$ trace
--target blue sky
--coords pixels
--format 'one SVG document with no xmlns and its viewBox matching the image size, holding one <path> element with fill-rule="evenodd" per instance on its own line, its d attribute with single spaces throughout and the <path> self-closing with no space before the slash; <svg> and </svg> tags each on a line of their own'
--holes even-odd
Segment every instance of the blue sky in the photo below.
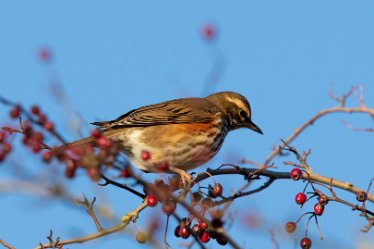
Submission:
<svg viewBox="0 0 374 249">
<path fill-rule="evenodd" d="M 210 167 L 244 158 L 262 162 L 272 147 L 318 111 L 336 105 L 327 95 L 331 83 L 338 95 L 345 92 L 353 85 L 364 84 L 366 105 L 374 108 L 374 15 L 374 3 L 370 1 L 289 1 L 190 1 L 186 2 L 166 1 L 149 2 L 145 1 L 9 1 L 0 3 L 0 95 L 30 105 L 38 102 L 70 140 L 78 136 L 69 130 L 65 109 L 52 95 L 50 88 L 51 74 L 57 74 L 71 107 L 87 122 L 114 118 L 133 108 L 174 98 L 202 95 L 209 74 L 218 55 L 223 56 L 226 64 L 219 82 L 213 91 L 232 90 L 247 96 L 252 106 L 253 120 L 264 132 L 264 137 L 243 129 L 229 135 L 219 155 L 211 162 Z M 312 149 L 310 162 L 315 172 L 353 183 L 365 188 L 373 175 L 373 138 L 372 134 L 351 131 L 341 124 L 343 120 L 357 127 L 373 127 L 373 123 L 368 116 L 356 114 L 348 115 L 334 114 L 322 119 L 300 136 L 295 145 L 301 150 Z M 83 231 L 95 231 L 92 223 L 81 208 L 70 208 L 58 201 L 36 201 L 23 195 L 5 195 L 0 198 L 0 237 L 18 248 L 30 248 L 43 239 L 51 228 L 64 239 Z M 271 241 L 268 229 L 273 228 L 281 248 L 293 248 L 293 241 L 285 238 L 278 228 L 286 221 L 295 219 L 308 208 L 300 210 L 293 202 L 294 195 L 303 189 L 302 183 L 280 182 L 263 192 L 238 201 L 232 208 L 243 213 L 257 213 L 266 220 L 260 232 L 239 225 L 241 216 L 237 217 L 231 232 L 241 244 L 246 240 L 246 248 L 271 248 Z M 310 233 L 318 248 L 329 248 L 333 245 L 348 249 L 357 248 L 357 243 L 370 238 L 358 232 L 364 221 L 347 208 L 332 203 L 319 222 L 325 239 L 320 243 L 315 227 L 311 226 Z M 118 216 L 131 209 L 137 202 L 127 193 L 111 188 L 97 188 L 87 181 L 83 175 L 69 182 L 72 193 L 98 197 L 98 201 L 113 203 L 114 211 Z M 69 246 L 71 248 L 117 248 L 129 245 L 133 248 L 138 246 L 130 236 L 115 235 L 98 242 Z M 214 23 L 219 31 L 215 42 L 206 43 L 200 36 L 200 28 L 206 23 Z M 53 65 L 43 65 L 36 57 L 38 49 L 47 45 L 53 53 Z M 34 171 L 43 169 L 26 151 L 20 150 L 14 154 Z M 8 161 L 1 169 L 5 177 L 12 164 Z M 282 165 L 283 159 L 277 159 L 278 170 L 287 171 L 288 167 Z M 221 180 L 230 191 L 233 181 L 227 178 Z M 3 123 L 7 122 L 6 108 L 0 107 Z M 141 218 L 147 219 L 152 212 L 148 211 Z M 357 105 L 353 98 L 347 104 Z M 354 196 L 342 195 L 352 201 Z M 138 228 L 146 225 L 139 221 Z"/>
</svg>

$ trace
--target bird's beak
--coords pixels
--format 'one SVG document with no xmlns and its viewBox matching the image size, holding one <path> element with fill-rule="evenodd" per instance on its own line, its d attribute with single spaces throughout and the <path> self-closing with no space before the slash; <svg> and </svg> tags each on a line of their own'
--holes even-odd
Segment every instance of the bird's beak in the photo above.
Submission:
<svg viewBox="0 0 374 249">
<path fill-rule="evenodd" d="M 263 134 L 262 130 L 255 124 L 251 121 L 250 121 L 248 125 L 248 128 L 258 133 Z"/>
</svg>

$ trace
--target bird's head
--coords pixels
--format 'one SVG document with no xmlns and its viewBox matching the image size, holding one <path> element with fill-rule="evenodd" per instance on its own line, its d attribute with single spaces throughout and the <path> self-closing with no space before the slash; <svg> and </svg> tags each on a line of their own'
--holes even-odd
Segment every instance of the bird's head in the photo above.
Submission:
<svg viewBox="0 0 374 249">
<path fill-rule="evenodd" d="M 219 92 L 208 96 L 205 98 L 218 106 L 225 114 L 229 125 L 229 129 L 232 130 L 240 128 L 248 128 L 263 135 L 263 133 L 260 128 L 252 122 L 251 117 L 251 109 L 248 100 L 243 96 L 237 93 L 233 92 Z"/>
</svg>

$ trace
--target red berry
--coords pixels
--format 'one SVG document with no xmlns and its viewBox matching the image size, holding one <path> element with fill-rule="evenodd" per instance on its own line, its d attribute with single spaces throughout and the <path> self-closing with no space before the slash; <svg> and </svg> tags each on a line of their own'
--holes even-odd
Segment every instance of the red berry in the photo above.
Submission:
<svg viewBox="0 0 374 249">
<path fill-rule="evenodd" d="M 290 173 L 291 178 L 295 181 L 297 181 L 301 179 L 302 175 L 302 171 L 298 168 L 293 168 Z"/>
<path fill-rule="evenodd" d="M 300 245 L 302 249 L 307 249 L 311 248 L 312 244 L 312 241 L 307 237 L 303 238 L 300 242 Z"/>
<path fill-rule="evenodd" d="M 180 227 L 180 232 L 179 232 L 181 237 L 184 239 L 187 239 L 190 235 L 190 230 L 188 226 L 184 226 Z"/>
<path fill-rule="evenodd" d="M 205 243 L 209 242 L 209 241 L 211 237 L 209 232 L 208 231 L 204 231 L 200 237 L 201 242 Z"/>
<path fill-rule="evenodd" d="M 147 205 L 151 207 L 153 207 L 157 206 L 158 202 L 157 200 L 153 195 L 149 195 L 147 198 Z"/>
<path fill-rule="evenodd" d="M 45 47 L 38 49 L 38 58 L 43 62 L 48 62 L 50 61 L 52 56 L 51 53 L 50 49 L 46 47 Z"/>
<path fill-rule="evenodd" d="M 207 223 L 203 222 L 204 221 L 200 221 L 199 224 L 200 228 L 204 230 L 207 228 Z"/>
<path fill-rule="evenodd" d="M 53 156 L 53 152 L 51 151 L 45 151 L 42 155 L 42 160 L 47 163 L 48 163 L 52 160 Z"/>
<path fill-rule="evenodd" d="M 42 148 L 40 144 L 38 143 L 34 143 L 32 146 L 32 150 L 34 154 L 35 152 L 35 154 L 39 152 L 39 150 L 40 152 Z"/>
<path fill-rule="evenodd" d="M 296 229 L 297 227 L 295 222 L 287 222 L 285 226 L 285 228 L 286 232 L 291 233 L 293 233 Z"/>
<path fill-rule="evenodd" d="M 33 140 L 34 140 L 39 143 L 43 141 L 44 137 L 42 133 L 38 131 L 34 132 L 32 136 Z"/>
<path fill-rule="evenodd" d="M 180 230 L 181 232 L 181 228 L 182 227 L 179 226 L 175 227 L 174 231 L 174 235 L 177 237 L 181 237 Z"/>
<path fill-rule="evenodd" d="M 208 40 L 212 40 L 214 37 L 216 32 L 215 27 L 211 24 L 205 24 L 202 28 L 201 32 L 204 39 Z"/>
<path fill-rule="evenodd" d="M 217 243 L 223 246 L 227 244 L 228 242 L 227 238 L 223 235 L 221 233 L 216 239 Z"/>
<path fill-rule="evenodd" d="M 105 149 L 109 149 L 112 145 L 112 144 L 111 140 L 105 137 L 99 137 L 101 138 L 97 139 L 97 145 L 101 148 L 105 150 Z"/>
<path fill-rule="evenodd" d="M 6 155 L 7 154 L 11 151 L 12 147 L 11 144 L 7 143 L 4 143 L 3 146 L 3 151 Z"/>
<path fill-rule="evenodd" d="M 169 164 L 166 162 L 161 162 L 159 166 L 159 169 L 162 171 L 168 171 L 169 169 Z"/>
<path fill-rule="evenodd" d="M 303 205 L 306 201 L 307 198 L 305 194 L 301 192 L 299 193 L 295 196 L 295 200 L 297 204 Z"/>
<path fill-rule="evenodd" d="M 31 108 L 31 113 L 35 114 L 36 115 L 40 114 L 40 110 L 39 106 L 33 105 Z"/>
<path fill-rule="evenodd" d="M 314 213 L 319 216 L 320 216 L 322 215 L 324 210 L 324 206 L 320 203 L 316 203 L 314 206 Z"/>
<path fill-rule="evenodd" d="M 359 191 L 358 193 L 357 191 L 356 197 L 357 201 L 362 202 L 366 201 L 367 199 L 367 193 L 363 191 Z"/>
<path fill-rule="evenodd" d="M 39 113 L 38 116 L 38 121 L 43 124 L 47 121 L 47 116 L 45 114 Z"/>
<path fill-rule="evenodd" d="M 19 105 L 16 106 L 11 109 L 11 110 L 9 114 L 10 114 L 10 117 L 14 119 L 19 117 L 21 112 L 21 109 Z"/>
<path fill-rule="evenodd" d="M 145 161 L 149 160 L 150 158 L 151 160 L 151 153 L 148 151 L 143 151 L 145 150 L 141 151 L 141 159 Z"/>
<path fill-rule="evenodd" d="M 131 172 L 129 168 L 130 167 L 125 167 L 125 168 L 121 170 L 120 176 L 124 178 L 127 178 L 131 176 Z"/>
<path fill-rule="evenodd" d="M 99 139 L 102 135 L 102 133 L 99 129 L 95 129 L 91 131 L 91 136 L 95 138 L 95 139 Z"/>
<path fill-rule="evenodd" d="M 0 132 L 0 143 L 1 143 L 5 140 L 6 136 L 6 133 L 1 131 Z"/>
<path fill-rule="evenodd" d="M 217 198 L 217 197 L 222 195 L 223 189 L 222 185 L 219 183 L 215 183 L 213 187 L 209 190 L 209 196 L 213 198 Z"/>
<path fill-rule="evenodd" d="M 5 155 L 6 155 L 1 149 L 0 152 L 0 162 L 1 162 L 5 159 Z"/>
<path fill-rule="evenodd" d="M 45 129 L 49 131 L 53 131 L 54 129 L 54 124 L 50 121 L 46 121 L 43 126 L 44 126 Z"/>
</svg>

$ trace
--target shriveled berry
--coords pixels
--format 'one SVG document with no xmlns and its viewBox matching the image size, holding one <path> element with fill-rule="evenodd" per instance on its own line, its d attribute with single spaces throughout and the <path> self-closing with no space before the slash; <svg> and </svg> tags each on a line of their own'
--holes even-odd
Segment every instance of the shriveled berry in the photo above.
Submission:
<svg viewBox="0 0 374 249">
<path fill-rule="evenodd" d="M 301 192 L 299 193 L 295 196 L 295 200 L 297 204 L 303 205 L 306 201 L 307 198 L 305 194 Z"/>
<path fill-rule="evenodd" d="M 202 202 L 202 206 L 207 209 L 212 207 L 213 205 L 213 200 L 211 198 L 207 197 L 203 199 Z"/>
<path fill-rule="evenodd" d="M 221 233 L 216 239 L 217 243 L 220 245 L 225 246 L 228 242 L 227 238 L 223 235 Z"/>
<path fill-rule="evenodd" d="M 221 219 L 219 218 L 215 218 L 217 219 L 213 219 L 211 222 L 211 225 L 216 228 L 222 227 L 223 225 L 223 223 Z"/>
<path fill-rule="evenodd" d="M 168 200 L 163 203 L 162 209 L 165 214 L 169 215 L 173 214 L 176 208 L 176 204 L 175 202 L 171 200 Z"/>
<path fill-rule="evenodd" d="M 293 168 L 290 173 L 291 178 L 295 181 L 297 181 L 301 179 L 302 175 L 302 171 L 298 168 Z"/>
<path fill-rule="evenodd" d="M 178 226 L 177 227 L 176 226 L 174 230 L 174 234 L 177 238 L 180 237 L 181 237 L 180 231 L 181 229 L 180 228 L 182 227 Z"/>
<path fill-rule="evenodd" d="M 300 241 L 300 245 L 302 249 L 310 249 L 312 245 L 312 241 L 307 237 L 305 237 Z"/>
<path fill-rule="evenodd" d="M 190 230 L 188 226 L 184 226 L 180 227 L 180 235 L 183 239 L 187 239 L 190 235 L 190 233 L 191 235 Z"/>
<path fill-rule="evenodd" d="M 320 203 L 316 203 L 314 206 L 314 213 L 319 216 L 320 216 L 322 215 L 324 210 L 324 206 Z"/>
<path fill-rule="evenodd" d="M 151 153 L 148 151 L 143 151 L 145 150 L 141 151 L 141 159 L 145 161 L 147 161 L 151 159 Z"/>
<path fill-rule="evenodd" d="M 158 202 L 157 200 L 153 195 L 149 195 L 147 198 L 147 205 L 151 207 L 153 207 L 157 206 Z"/>
<path fill-rule="evenodd" d="M 367 199 L 367 193 L 363 191 L 359 191 L 358 193 L 357 191 L 356 197 L 357 201 L 362 202 L 366 201 Z"/>
<path fill-rule="evenodd" d="M 9 114 L 10 116 L 10 117 L 14 119 L 19 117 L 21 112 L 21 109 L 19 105 L 14 106 L 11 110 Z"/>
<path fill-rule="evenodd" d="M 138 241 L 141 245 L 142 244 L 146 243 L 147 239 L 147 235 L 143 232 L 138 232 L 136 233 L 136 237 L 137 243 Z"/>
<path fill-rule="evenodd" d="M 285 229 L 287 233 L 292 233 L 296 230 L 297 226 L 295 222 L 287 222 L 285 225 Z"/>
<path fill-rule="evenodd" d="M 192 226 L 191 230 L 192 234 L 196 236 L 196 237 L 200 237 L 202 234 L 204 230 L 198 225 L 200 224 L 194 224 L 196 225 Z"/>
<path fill-rule="evenodd" d="M 222 195 L 223 189 L 222 185 L 219 183 L 215 183 L 213 187 L 211 188 L 209 192 L 209 196 L 213 198 L 217 198 L 217 197 Z"/>
<path fill-rule="evenodd" d="M 201 242 L 205 243 L 209 242 L 209 241 L 211 237 L 209 232 L 208 231 L 204 231 L 200 237 Z"/>
<path fill-rule="evenodd" d="M 326 195 L 322 195 L 318 197 L 318 202 L 322 204 L 324 206 L 328 204 L 328 197 Z"/>
<path fill-rule="evenodd" d="M 40 113 L 40 109 L 39 106 L 35 105 L 34 104 L 31 108 L 31 113 L 37 115 Z"/>
<path fill-rule="evenodd" d="M 191 195 L 193 196 L 193 201 L 196 202 L 200 202 L 201 201 L 203 197 L 201 193 L 197 192 L 195 192 Z"/>
</svg>

